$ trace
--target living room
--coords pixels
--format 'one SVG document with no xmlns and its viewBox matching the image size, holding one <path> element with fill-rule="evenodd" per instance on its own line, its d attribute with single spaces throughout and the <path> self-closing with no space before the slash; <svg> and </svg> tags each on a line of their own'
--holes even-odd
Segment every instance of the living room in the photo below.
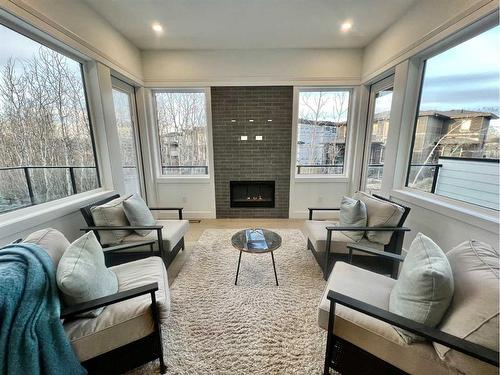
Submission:
<svg viewBox="0 0 500 375">
<path fill-rule="evenodd" d="M 500 86 L 499 9 L 497 1 L 479 0 L 274 1 L 269 2 L 121 0 L 0 0 L 0 281 L 4 319 L 0 326 L 0 373 L 21 373 L 326 374 L 460 373 L 481 374 L 498 373 L 498 297 Z M 45 290 L 44 304 L 25 303 L 34 290 Z M 18 325 L 38 332 L 36 339 L 13 329 Z M 48 340 L 58 340 L 53 353 L 40 349 Z M 33 261 L 44 277 L 31 279 Z M 26 316 L 42 316 L 41 323 Z"/>
</svg>

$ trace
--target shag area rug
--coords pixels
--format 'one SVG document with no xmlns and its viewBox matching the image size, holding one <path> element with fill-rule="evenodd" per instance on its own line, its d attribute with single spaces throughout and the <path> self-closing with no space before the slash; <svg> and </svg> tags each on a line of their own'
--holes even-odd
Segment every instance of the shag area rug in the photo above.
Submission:
<svg viewBox="0 0 500 375">
<path fill-rule="evenodd" d="M 306 241 L 299 230 L 275 230 L 282 236 L 282 246 L 274 252 L 279 286 L 275 282 L 270 253 L 256 254 L 243 253 L 237 287 L 234 282 L 239 252 L 231 246 L 231 237 L 237 230 L 216 229 L 205 231 L 195 246 L 190 257 L 171 286 L 171 311 L 169 319 L 163 327 L 164 354 L 169 374 L 215 374 L 219 375 L 278 374 L 322 374 L 327 333 L 317 326 L 317 307 L 325 287 L 320 269 L 310 251 L 305 248 Z M 159 365 L 157 360 L 135 370 L 133 374 L 158 373 Z"/>
</svg>

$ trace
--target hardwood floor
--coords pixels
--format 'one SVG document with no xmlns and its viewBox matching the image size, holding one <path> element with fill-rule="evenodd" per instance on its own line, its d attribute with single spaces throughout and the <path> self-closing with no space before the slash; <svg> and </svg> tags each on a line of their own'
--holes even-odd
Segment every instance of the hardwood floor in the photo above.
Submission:
<svg viewBox="0 0 500 375">
<path fill-rule="evenodd" d="M 232 229 L 255 228 L 294 229 L 301 229 L 305 219 L 202 219 L 198 222 L 190 222 L 190 229 L 185 237 L 186 245 L 186 249 L 178 253 L 175 259 L 169 267 L 168 270 L 169 285 L 173 282 L 184 265 L 191 255 L 194 244 L 197 242 L 204 230 L 209 229 Z"/>
</svg>

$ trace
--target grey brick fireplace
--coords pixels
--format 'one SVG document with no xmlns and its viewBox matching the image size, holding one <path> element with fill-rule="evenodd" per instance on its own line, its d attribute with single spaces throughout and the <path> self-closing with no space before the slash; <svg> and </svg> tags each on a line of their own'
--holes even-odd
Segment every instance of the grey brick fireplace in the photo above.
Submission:
<svg viewBox="0 0 500 375">
<path fill-rule="evenodd" d="M 216 218 L 258 217 L 267 218 L 287 218 L 289 214 L 289 192 L 291 151 L 292 114 L 293 88 L 288 86 L 270 86 L 268 87 L 212 87 L 211 92 L 214 159 L 214 169 L 216 200 Z M 241 201 L 231 207 L 231 182 L 239 188 L 238 193 L 245 191 L 243 185 L 234 182 L 250 182 L 247 197 L 247 204 Z M 256 189 L 260 182 L 264 186 L 273 186 L 274 198 L 272 206 L 268 201 L 267 194 L 270 190 L 265 188 Z M 262 137 L 261 141 L 255 138 Z M 248 139 L 242 140 L 242 136 Z"/>
</svg>

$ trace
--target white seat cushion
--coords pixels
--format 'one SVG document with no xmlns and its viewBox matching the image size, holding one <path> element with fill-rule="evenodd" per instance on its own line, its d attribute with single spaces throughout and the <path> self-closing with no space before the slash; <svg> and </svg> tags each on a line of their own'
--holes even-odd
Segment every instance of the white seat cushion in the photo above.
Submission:
<svg viewBox="0 0 500 375">
<path fill-rule="evenodd" d="M 306 238 L 308 238 L 317 252 L 326 252 L 326 246 L 327 232 L 326 227 L 331 226 L 338 226 L 338 222 L 330 221 L 321 221 L 307 220 L 303 227 L 303 232 Z M 348 252 L 347 245 L 357 243 L 367 245 L 372 248 L 378 250 L 384 250 L 384 246 L 380 244 L 371 242 L 364 238 L 359 241 L 355 241 L 339 231 L 332 231 L 332 241 L 330 249 L 330 253 L 347 254 Z M 367 255 L 364 252 L 363 255 Z"/>
<path fill-rule="evenodd" d="M 163 241 L 164 245 L 164 250 L 168 252 L 172 250 L 173 248 L 181 239 L 187 232 L 189 228 L 189 220 L 157 220 L 156 223 L 158 225 L 163 225 L 162 234 Z M 154 230 L 145 236 L 142 236 L 136 233 L 131 234 L 122 239 L 123 243 L 137 242 L 149 240 L 157 240 L 157 232 L 158 231 Z M 149 251 L 149 247 L 145 247 L 143 248 L 138 248 L 132 249 L 129 251 L 136 251 L 140 250 Z"/>
<path fill-rule="evenodd" d="M 398 333 L 391 325 L 369 316 L 337 304 L 334 311 L 336 315 L 334 328 L 336 335 L 387 362 L 411 374 L 493 374 L 497 373 L 496 369 L 479 361 L 475 360 L 476 366 L 468 369 L 463 372 L 452 367 L 439 358 L 430 342 L 421 342 L 410 345 L 405 344 Z M 325 292 L 319 306 L 318 323 L 322 328 L 327 329 L 330 304 L 327 298 L 328 290 L 332 290 L 370 304 L 388 311 L 390 293 L 396 280 L 341 262 L 337 262 L 329 278 Z"/>
<path fill-rule="evenodd" d="M 98 317 L 93 319 L 80 319 L 65 322 L 64 327 L 76 354 L 82 362 L 147 336 L 154 331 L 154 325 L 150 307 L 152 297 L 148 294 L 111 305 L 106 307 Z M 165 320 L 170 308 L 170 297 L 168 285 L 167 271 L 161 258 L 157 257 L 151 257 L 123 264 L 111 268 L 117 276 L 119 285 L 119 292 L 151 283 L 157 282 L 159 289 L 156 293 L 160 319 Z"/>
</svg>

